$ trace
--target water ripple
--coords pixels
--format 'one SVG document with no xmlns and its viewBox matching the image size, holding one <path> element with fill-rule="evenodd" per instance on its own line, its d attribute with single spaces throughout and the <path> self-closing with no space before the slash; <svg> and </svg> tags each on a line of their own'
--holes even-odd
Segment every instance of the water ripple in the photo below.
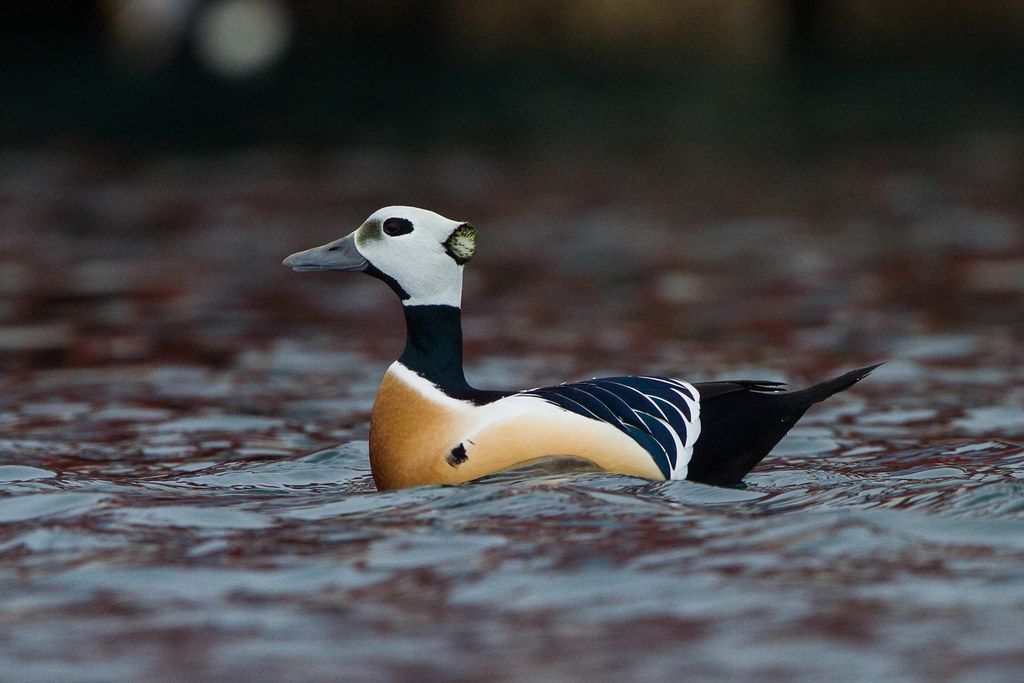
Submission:
<svg viewBox="0 0 1024 683">
<path fill-rule="evenodd" d="M 658 482 L 601 472 L 580 461 L 550 460 L 462 485 L 376 492 L 370 475 L 365 430 L 322 431 L 293 419 L 231 413 L 167 419 L 124 403 L 92 417 L 78 408 L 41 401 L 28 418 L 17 416 L 18 437 L 0 441 L 0 596 L 18 629 L 0 633 L 0 665 L 8 675 L 40 679 L 60 670 L 43 664 L 58 651 L 85 678 L 126 677 L 156 670 L 182 644 L 219 663 L 203 669 L 257 680 L 276 677 L 282 662 L 309 677 L 331 679 L 340 669 L 366 680 L 394 678 L 397 671 L 453 673 L 450 654 L 458 650 L 468 678 L 501 680 L 516 662 L 533 661 L 553 642 L 547 671 L 588 679 L 670 677 L 682 669 L 710 679 L 825 679 L 844 663 L 863 681 L 896 676 L 939 646 L 966 660 L 993 651 L 1014 659 L 1024 652 L 1010 634 L 1018 623 L 1024 579 L 1024 447 L 1007 434 L 1013 424 L 1004 420 L 977 438 L 947 428 L 957 419 L 977 419 L 979 412 L 885 404 L 870 417 L 843 408 L 797 429 L 736 489 L 681 481 Z M 76 419 L 83 438 L 74 444 L 55 440 L 47 428 Z M 102 649 L 115 664 L 87 664 Z"/>
</svg>

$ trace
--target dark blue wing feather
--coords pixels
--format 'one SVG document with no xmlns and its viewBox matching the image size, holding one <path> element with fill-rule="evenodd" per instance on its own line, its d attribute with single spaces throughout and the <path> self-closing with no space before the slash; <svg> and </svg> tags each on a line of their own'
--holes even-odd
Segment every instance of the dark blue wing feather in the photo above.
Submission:
<svg viewBox="0 0 1024 683">
<path fill-rule="evenodd" d="M 529 390 L 521 393 L 537 396 L 574 413 L 610 424 L 628 435 L 647 451 L 667 480 L 682 464 L 678 444 L 687 444 L 698 399 L 696 392 L 685 383 L 672 379 L 648 377 L 609 377 Z"/>
<path fill-rule="evenodd" d="M 552 403 L 572 412 L 596 419 L 601 419 L 584 405 L 573 399 L 570 393 L 562 390 L 562 387 L 549 387 L 531 390 L 525 393 L 539 396 Z"/>
<path fill-rule="evenodd" d="M 670 471 L 675 468 L 677 461 L 677 450 L 675 444 L 675 440 L 665 424 L 654 417 L 643 413 L 638 413 L 639 417 L 643 420 L 650 434 L 661 448 L 668 463 Z"/>
<path fill-rule="evenodd" d="M 660 409 L 647 394 L 638 389 L 618 381 L 604 381 L 601 386 L 613 392 L 629 405 L 632 410 L 660 416 Z"/>
<path fill-rule="evenodd" d="M 566 386 L 585 387 L 585 390 L 606 405 L 622 423 L 642 430 L 646 429 L 644 424 L 636 415 L 632 408 L 615 393 L 592 380 L 588 382 L 582 382 L 550 388 L 557 389 Z"/>
<path fill-rule="evenodd" d="M 659 397 L 655 397 L 652 399 L 662 407 L 662 413 L 666 415 L 666 419 L 670 427 L 685 441 L 684 437 L 688 432 L 688 428 L 687 421 L 692 420 L 689 408 L 685 403 L 672 403 Z"/>
<path fill-rule="evenodd" d="M 622 421 L 609 407 L 597 397 L 587 391 L 588 387 L 571 384 L 568 384 L 558 388 L 575 401 L 586 408 L 593 414 L 595 418 L 616 425 Z"/>
<path fill-rule="evenodd" d="M 658 397 L 673 403 L 678 402 L 678 395 L 676 391 L 682 393 L 685 398 L 693 402 L 697 401 L 693 390 L 685 383 L 665 378 L 643 377 L 626 377 L 602 378 L 601 382 L 610 381 L 632 387 L 647 395 Z"/>
<path fill-rule="evenodd" d="M 640 429 L 626 424 L 624 431 L 648 452 L 666 479 L 671 478 L 671 468 L 664 450 L 654 437 Z"/>
</svg>

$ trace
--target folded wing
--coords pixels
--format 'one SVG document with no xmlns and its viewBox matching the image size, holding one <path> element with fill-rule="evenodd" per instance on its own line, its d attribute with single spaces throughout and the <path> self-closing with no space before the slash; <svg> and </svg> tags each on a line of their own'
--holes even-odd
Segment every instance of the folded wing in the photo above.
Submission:
<svg viewBox="0 0 1024 683">
<path fill-rule="evenodd" d="M 700 432 L 700 394 L 693 385 L 676 379 L 639 376 L 641 377 L 612 377 L 587 380 L 528 390 L 520 394 L 536 396 L 571 412 L 612 425 L 629 436 L 648 452 L 666 479 L 685 479 L 695 442 Z"/>
</svg>

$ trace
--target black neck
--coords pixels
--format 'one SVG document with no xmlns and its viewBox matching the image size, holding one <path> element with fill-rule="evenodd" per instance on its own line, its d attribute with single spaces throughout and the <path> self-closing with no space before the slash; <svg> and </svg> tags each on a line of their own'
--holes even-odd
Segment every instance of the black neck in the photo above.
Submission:
<svg viewBox="0 0 1024 683">
<path fill-rule="evenodd" d="M 450 396 L 460 396 L 471 390 L 465 378 L 462 359 L 462 341 L 461 309 L 447 305 L 403 305 L 407 327 L 406 346 L 399 360 L 407 367 L 433 383 Z"/>
</svg>

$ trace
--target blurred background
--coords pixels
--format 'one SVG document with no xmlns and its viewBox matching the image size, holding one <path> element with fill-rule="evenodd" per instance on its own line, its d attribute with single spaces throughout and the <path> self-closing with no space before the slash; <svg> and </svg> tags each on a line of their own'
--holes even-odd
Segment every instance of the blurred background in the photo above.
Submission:
<svg viewBox="0 0 1024 683">
<path fill-rule="evenodd" d="M 202 148 L 277 142 L 329 145 L 375 144 L 429 146 L 478 143 L 511 149 L 526 141 L 539 145 L 557 141 L 661 150 L 666 143 L 688 150 L 693 144 L 680 135 L 719 136 L 743 145 L 795 136 L 809 142 L 934 133 L 954 125 L 1016 125 L 1020 106 L 1024 3 L 1007 0 L 979 5 L 955 0 L 794 0 L 698 2 L 663 0 L 534 0 L 482 3 L 466 0 L 368 0 L 337 3 L 296 0 L 120 0 L 7 4 L 0 16 L 3 34 L 3 137 L 12 143 L 43 143 L 64 140 Z"/>
<path fill-rule="evenodd" d="M 892 356 L 916 334 L 999 328 L 1005 335 L 1020 318 L 1024 286 L 1021 229 L 1024 129 L 1024 3 L 941 0 L 726 0 L 530 0 L 519 2 L 381 0 L 338 3 L 290 0 L 107 0 L 92 2 L 5 3 L 0 11 L 0 359 L 10 368 L 174 359 L 230 365 L 242 349 L 292 336 L 334 338 L 368 318 L 399 340 L 382 348 L 358 334 L 338 342 L 390 356 L 400 347 L 401 321 L 385 290 L 372 282 L 292 275 L 277 265 L 284 254 L 344 235 L 380 205 L 410 202 L 480 224 L 485 236 L 466 291 L 479 325 L 467 334 L 487 351 L 554 347 L 595 354 L 587 368 L 662 341 L 677 348 L 688 340 L 743 354 L 786 356 L 796 343 L 831 365 L 836 358 Z M 628 365 L 683 363 L 654 352 L 618 361 Z"/>
</svg>

